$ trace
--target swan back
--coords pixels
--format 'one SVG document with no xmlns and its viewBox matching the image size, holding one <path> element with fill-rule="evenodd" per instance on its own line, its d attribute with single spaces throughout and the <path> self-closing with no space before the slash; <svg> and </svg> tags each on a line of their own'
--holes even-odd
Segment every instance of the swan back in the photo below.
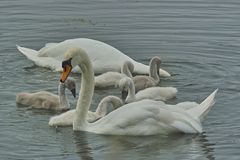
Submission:
<svg viewBox="0 0 240 160">
<path fill-rule="evenodd" d="M 44 91 L 40 91 L 40 92 L 33 93 L 21 92 L 16 95 L 16 103 L 26 106 L 29 106 L 31 108 L 44 109 L 48 109 L 59 110 L 59 105 L 60 107 L 59 100 L 58 96 L 55 95 L 49 92 Z"/>
<path fill-rule="evenodd" d="M 75 117 L 75 109 L 74 109 L 67 111 L 59 115 L 58 115 L 51 117 L 48 124 L 50 125 L 48 126 L 72 126 L 74 117 Z"/>
<path fill-rule="evenodd" d="M 173 87 L 152 87 L 139 91 L 136 95 L 136 100 L 148 99 L 157 100 L 165 101 L 176 97 L 177 91 L 177 89 Z"/>
<path fill-rule="evenodd" d="M 190 115 L 187 114 L 184 110 L 174 107 L 174 105 L 168 105 L 163 102 L 159 101 L 145 100 L 136 102 L 130 103 L 123 106 L 118 109 L 111 112 L 106 116 L 100 119 L 87 128 L 87 131 L 94 132 L 100 134 L 123 135 L 148 135 L 165 134 L 181 132 L 186 133 L 197 133 L 202 132 L 202 127 L 200 122 L 196 120 Z"/>
</svg>

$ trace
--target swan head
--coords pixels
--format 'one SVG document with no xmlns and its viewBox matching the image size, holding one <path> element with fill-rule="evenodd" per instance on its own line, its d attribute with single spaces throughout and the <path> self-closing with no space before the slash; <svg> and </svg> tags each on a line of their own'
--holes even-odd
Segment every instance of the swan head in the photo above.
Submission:
<svg viewBox="0 0 240 160">
<path fill-rule="evenodd" d="M 152 59 L 150 61 L 150 65 L 152 61 L 152 63 L 160 64 L 162 61 L 160 57 L 156 56 L 152 57 Z"/>
<path fill-rule="evenodd" d="M 119 82 L 119 84 L 118 84 L 120 89 L 122 92 L 122 99 L 125 100 L 128 95 L 128 90 L 130 87 L 132 79 L 128 77 L 126 77 L 122 78 Z"/>
<path fill-rule="evenodd" d="M 151 65 L 151 63 L 155 64 L 156 70 L 157 70 L 157 74 L 160 75 L 159 71 L 160 67 L 160 65 L 162 62 L 162 60 L 158 57 L 156 56 L 152 58 L 150 62 Z"/>
<path fill-rule="evenodd" d="M 71 91 L 71 92 L 75 99 L 76 95 L 76 82 L 74 78 L 69 77 L 63 84 L 67 89 Z"/>
<path fill-rule="evenodd" d="M 63 71 L 61 77 L 60 82 L 64 83 L 65 81 L 68 77 L 70 73 L 73 68 L 80 64 L 85 64 L 86 61 L 88 61 L 88 57 L 86 52 L 83 49 L 79 48 L 72 48 L 70 49 L 65 53 L 64 58 L 64 62 L 63 60 L 62 65 Z M 84 67 L 79 66 L 81 67 L 79 68 L 83 71 L 84 71 Z"/>
</svg>

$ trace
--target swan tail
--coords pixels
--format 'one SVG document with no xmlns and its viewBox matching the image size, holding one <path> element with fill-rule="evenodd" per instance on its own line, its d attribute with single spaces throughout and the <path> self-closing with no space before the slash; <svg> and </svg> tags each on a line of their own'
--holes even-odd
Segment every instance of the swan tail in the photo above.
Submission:
<svg viewBox="0 0 240 160">
<path fill-rule="evenodd" d="M 199 105 L 188 110 L 188 113 L 194 116 L 200 120 L 201 121 L 203 121 L 208 114 L 212 107 L 215 103 L 215 97 L 218 90 L 217 88 L 213 93 L 212 93 Z"/>
<path fill-rule="evenodd" d="M 146 65 L 135 61 L 133 62 L 134 66 L 134 73 L 139 74 L 149 74 L 149 66 Z M 159 70 L 160 76 L 166 77 L 170 77 L 171 76 L 170 73 L 169 73 L 166 71 L 160 68 Z"/>
<path fill-rule="evenodd" d="M 16 45 L 18 50 L 30 60 L 34 62 L 37 66 L 48 68 L 54 71 L 62 71 L 61 65 L 59 61 L 50 57 L 45 57 L 39 56 L 39 52 L 35 50 L 23 47 Z M 59 65 L 56 65 L 57 64 Z"/>
<path fill-rule="evenodd" d="M 23 47 L 16 45 L 18 50 L 30 60 L 36 62 L 36 61 L 38 58 L 38 51 L 31 49 Z"/>
</svg>

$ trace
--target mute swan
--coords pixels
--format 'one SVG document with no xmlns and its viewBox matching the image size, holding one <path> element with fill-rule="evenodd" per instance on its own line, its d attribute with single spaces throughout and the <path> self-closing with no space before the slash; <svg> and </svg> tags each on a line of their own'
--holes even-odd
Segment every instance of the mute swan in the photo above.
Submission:
<svg viewBox="0 0 240 160">
<path fill-rule="evenodd" d="M 122 66 L 121 69 L 121 73 L 117 72 L 107 72 L 98 76 L 95 77 L 95 87 L 98 88 L 103 88 L 117 86 L 119 82 L 119 80 L 125 77 L 132 77 L 132 73 L 134 69 L 134 65 L 129 61 L 125 61 Z"/>
<path fill-rule="evenodd" d="M 123 101 L 126 97 L 125 103 L 129 103 L 137 101 L 144 99 L 148 99 L 165 101 L 176 97 L 177 91 L 177 89 L 173 87 L 152 87 L 142 90 L 135 94 L 135 89 L 132 78 L 126 77 L 119 81 L 119 87 L 122 91 L 122 97 Z"/>
<path fill-rule="evenodd" d="M 202 127 L 201 122 L 205 117 L 215 102 L 215 96 L 218 90 L 216 90 L 205 99 L 201 104 L 197 104 L 192 108 L 187 110 L 176 106 L 178 105 L 168 105 L 161 101 L 145 100 L 140 101 L 127 104 L 111 112 L 107 115 L 96 121 L 92 123 L 88 123 L 87 120 L 88 111 L 91 104 L 92 99 L 94 91 L 94 74 L 91 62 L 87 54 L 83 49 L 73 48 L 65 54 L 65 59 L 62 63 L 63 71 L 60 81 L 63 82 L 66 80 L 73 67 L 78 65 L 82 72 L 81 81 L 81 87 L 75 113 L 76 114 L 73 120 L 73 131 L 85 131 L 92 132 L 97 134 L 120 135 L 146 135 L 167 134 L 179 132 L 186 133 L 202 133 Z"/>
<path fill-rule="evenodd" d="M 29 59 L 39 66 L 48 68 L 55 71 L 62 71 L 60 63 L 63 59 L 64 53 L 69 49 L 74 47 L 78 47 L 84 49 L 87 53 L 89 57 L 92 62 L 95 74 L 101 74 L 110 71 L 120 72 L 121 65 L 126 61 L 129 61 L 133 63 L 135 67 L 134 69 L 134 73 L 139 74 L 148 74 L 149 66 L 145 65 L 141 63 L 137 62 L 120 51 L 113 47 L 103 42 L 91 39 L 83 38 L 78 38 L 76 39 L 71 39 L 58 43 L 47 43 L 43 48 L 38 51 L 32 49 L 21 47 L 17 45 L 17 49 Z M 161 76 L 165 76 L 167 77 L 171 75 L 164 70 L 161 69 L 160 72 Z M 74 68 L 73 72 L 80 72 L 79 68 Z"/>
<path fill-rule="evenodd" d="M 16 103 L 21 104 L 27 106 L 32 109 L 43 109 L 56 110 L 61 111 L 70 109 L 70 106 L 67 100 L 67 98 L 65 94 L 65 88 L 69 89 L 75 98 L 76 94 L 76 92 L 75 87 L 76 89 L 75 80 L 71 78 L 63 83 L 59 82 L 58 91 L 59 95 L 58 96 L 52 93 L 46 91 L 42 91 L 34 93 L 21 92 L 16 95 Z"/>
<path fill-rule="evenodd" d="M 154 57 L 150 60 L 149 67 L 150 65 L 149 72 L 149 76 L 142 75 L 138 75 L 134 77 L 133 76 L 133 80 L 135 87 L 135 92 L 139 92 L 138 91 L 146 88 L 155 86 L 159 84 L 160 80 L 159 72 L 161 61 L 162 60 L 158 57 Z"/>
<path fill-rule="evenodd" d="M 88 111 L 87 117 L 87 121 L 89 122 L 93 122 L 100 118 L 104 117 L 107 113 L 107 108 L 110 103 L 114 110 L 115 109 L 123 105 L 123 103 L 121 99 L 115 96 L 107 96 L 102 99 L 98 105 L 98 106 L 95 112 Z M 59 115 L 51 117 L 49 121 L 49 126 L 72 126 L 73 124 L 73 118 L 74 120 L 76 110 L 74 109 L 69 111 L 68 111 Z"/>
</svg>

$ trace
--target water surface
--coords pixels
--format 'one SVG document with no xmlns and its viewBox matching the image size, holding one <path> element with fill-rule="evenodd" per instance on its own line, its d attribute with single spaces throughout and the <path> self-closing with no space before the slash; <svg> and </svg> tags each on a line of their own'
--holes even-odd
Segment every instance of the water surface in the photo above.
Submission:
<svg viewBox="0 0 240 160">
<path fill-rule="evenodd" d="M 160 1 L 131 1 L 95 0 L 89 1 L 71 0 L 67 1 L 61 0 L 43 0 L 39 1 L 23 0 L 0 0 L 0 7 L 0 91 L 0 155 L 1 159 L 34 159 L 38 160 L 47 159 L 137 159 L 229 159 L 239 159 L 240 141 L 240 121 L 239 114 L 240 82 L 239 56 L 240 40 L 240 2 L 236 0 L 190 0 L 180 1 L 176 0 Z M 73 132 L 71 128 L 49 128 L 48 123 L 49 117 L 56 114 L 52 112 L 27 110 L 25 107 L 16 105 L 15 100 L 16 93 L 23 91 L 34 91 L 45 90 L 57 93 L 59 74 L 36 66 L 17 51 L 16 44 L 30 48 L 39 49 L 49 42 L 59 42 L 67 39 L 82 37 L 91 38 L 105 42 L 117 48 L 129 56 L 140 62 L 147 64 L 152 56 L 160 56 L 163 61 L 162 67 L 171 73 L 173 77 L 163 79 L 161 85 L 178 87 L 179 93 L 176 99 L 168 103 L 175 103 L 187 100 L 200 102 L 215 89 L 219 88 L 216 103 L 203 124 L 205 133 L 198 135 L 177 135 L 138 137 L 116 136 L 105 136 L 82 132 Z M 97 90 L 94 95 L 92 110 L 96 107 L 101 98 L 110 94 L 119 95 L 118 90 L 109 90 L 101 91 Z M 70 97 L 73 109 L 77 100 Z"/>
</svg>

